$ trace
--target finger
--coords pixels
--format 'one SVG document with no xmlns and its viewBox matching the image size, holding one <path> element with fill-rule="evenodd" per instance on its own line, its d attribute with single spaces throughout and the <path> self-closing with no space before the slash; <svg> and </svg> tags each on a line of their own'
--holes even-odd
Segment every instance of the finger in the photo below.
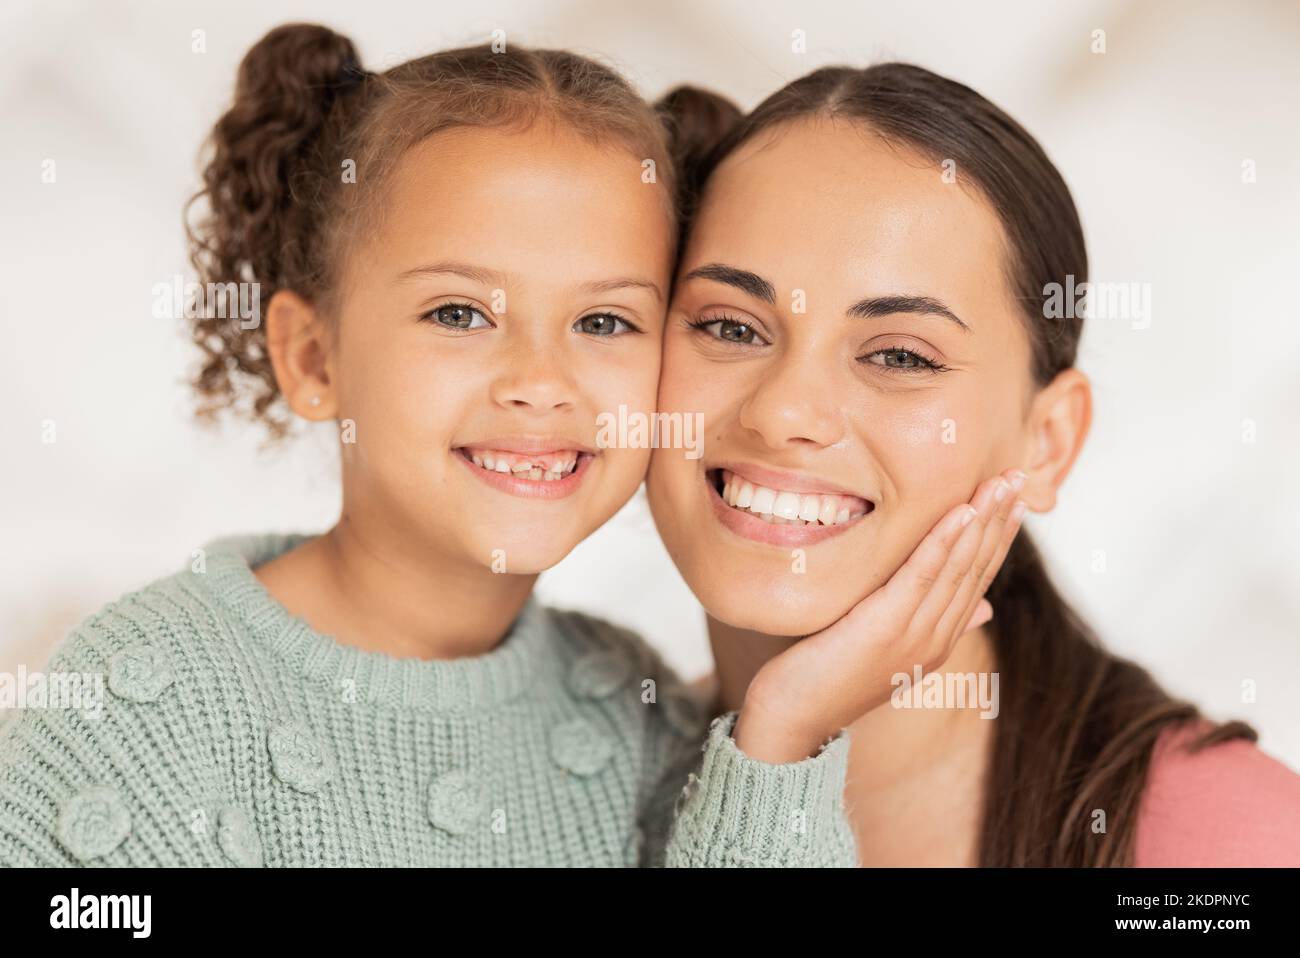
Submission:
<svg viewBox="0 0 1300 958">
<path fill-rule="evenodd" d="M 992 620 L 993 616 L 993 610 L 991 605 L 987 599 L 981 598 L 977 604 L 974 611 L 969 620 L 961 631 L 964 633 L 973 630 Z"/>
<path fill-rule="evenodd" d="M 1009 488 L 1001 476 L 996 476 L 980 485 L 971 503 L 977 510 L 977 517 L 964 532 L 952 550 L 937 580 L 919 602 L 909 625 L 907 636 L 908 641 L 929 643 L 944 614 L 951 606 L 969 577 L 984 538 L 989 518 L 1000 504 L 996 496 L 999 488 Z M 967 607 L 963 601 L 962 611 Z"/>
<path fill-rule="evenodd" d="M 1027 506 L 1023 500 L 1018 498 L 1014 501 L 1002 530 L 994 555 L 980 578 L 978 589 L 972 597 L 971 612 L 979 601 L 983 601 L 988 590 L 1000 570 L 1019 531 Z"/>
<path fill-rule="evenodd" d="M 1001 568 L 1009 552 L 1011 547 L 1023 524 L 1023 520 L 1027 510 L 1027 503 L 1018 498 L 1010 513 L 995 555 L 984 575 L 981 585 L 981 595 L 988 590 Z"/>
<path fill-rule="evenodd" d="M 913 618 L 916 610 L 938 581 L 953 548 L 978 517 L 978 512 L 970 503 L 963 503 L 947 512 L 913 551 L 906 562 L 875 595 L 881 598 L 882 607 L 889 609 L 901 619 L 896 631 L 901 632 Z"/>
<path fill-rule="evenodd" d="M 965 578 L 949 606 L 944 612 L 935 628 L 935 637 L 941 643 L 948 646 L 964 629 L 960 626 L 972 615 L 975 604 L 982 598 L 986 574 L 1000 546 L 1010 513 L 1017 499 L 1016 494 L 1023 486 L 1026 476 L 1021 470 L 1011 469 L 1001 474 L 1005 484 L 995 486 L 994 512 L 987 525 L 969 576 Z M 1002 499 L 996 498 L 1000 491 Z"/>
<path fill-rule="evenodd" d="M 820 635 L 844 635 L 857 637 L 864 633 L 902 636 L 908 627 L 918 603 L 936 581 L 953 546 L 978 513 L 970 504 L 964 503 L 949 510 L 920 542 L 906 561 L 883 586 L 863 598 L 831 628 L 823 631 Z"/>
</svg>

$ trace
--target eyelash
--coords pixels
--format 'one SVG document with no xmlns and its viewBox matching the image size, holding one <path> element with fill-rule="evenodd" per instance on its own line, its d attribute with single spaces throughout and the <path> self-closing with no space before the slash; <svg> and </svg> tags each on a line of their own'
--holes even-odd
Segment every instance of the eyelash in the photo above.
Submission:
<svg viewBox="0 0 1300 958">
<path fill-rule="evenodd" d="M 904 374 L 927 373 L 935 374 L 949 370 L 950 367 L 918 350 L 899 347 L 888 347 L 875 350 L 857 359 L 859 363 L 866 363 L 870 357 L 884 353 L 904 354 L 912 357 L 924 364 L 919 367 L 904 368 L 900 367 L 893 367 L 872 363 L 891 372 Z"/>
<path fill-rule="evenodd" d="M 873 356 L 885 353 L 902 354 L 912 357 L 923 365 L 917 367 L 901 367 L 870 363 L 894 374 L 938 373 L 947 371 L 951 368 L 919 350 L 899 347 L 889 347 L 875 350 L 857 359 L 864 364 Z M 704 333 L 721 342 L 728 342 L 734 345 L 749 346 L 753 343 L 736 343 L 706 332 L 707 327 L 729 323 L 744 327 L 758 336 L 757 330 L 752 325 L 734 317 L 724 316 L 711 316 L 684 320 L 685 324 L 693 330 Z"/>
<path fill-rule="evenodd" d="M 463 301 L 451 301 L 441 303 L 421 314 L 419 320 L 433 323 L 450 330 L 470 331 L 470 327 L 460 328 L 437 322 L 436 313 L 446 309 L 463 309 L 479 315 L 490 324 L 485 312 L 471 303 Z M 626 327 L 621 333 L 615 326 L 616 331 L 608 334 L 586 334 L 595 338 L 613 338 L 624 333 L 640 334 L 644 331 L 628 319 L 611 311 L 603 311 L 583 315 L 574 322 L 575 328 L 585 320 L 598 317 L 607 317 Z"/>
</svg>

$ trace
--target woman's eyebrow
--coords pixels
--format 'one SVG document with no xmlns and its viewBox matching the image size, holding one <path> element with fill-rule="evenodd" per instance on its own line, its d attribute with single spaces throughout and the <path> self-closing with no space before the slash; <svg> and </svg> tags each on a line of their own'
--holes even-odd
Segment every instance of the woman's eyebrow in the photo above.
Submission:
<svg viewBox="0 0 1300 958">
<path fill-rule="evenodd" d="M 955 323 L 965 332 L 971 332 L 970 327 L 964 322 L 942 302 L 931 297 L 919 296 L 900 296 L 896 295 L 867 298 L 856 303 L 848 309 L 846 315 L 852 318 L 870 318 L 903 313 L 928 314 L 942 317 Z"/>
<path fill-rule="evenodd" d="M 683 280 L 702 278 L 711 280 L 732 286 L 771 305 L 775 305 L 775 287 L 769 282 L 753 272 L 719 263 L 711 263 L 693 270 L 685 276 Z"/>
</svg>

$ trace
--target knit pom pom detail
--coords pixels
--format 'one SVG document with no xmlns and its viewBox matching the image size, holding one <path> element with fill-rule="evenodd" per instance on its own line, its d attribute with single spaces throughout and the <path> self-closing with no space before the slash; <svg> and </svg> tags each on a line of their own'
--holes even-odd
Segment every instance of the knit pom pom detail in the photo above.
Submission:
<svg viewBox="0 0 1300 958">
<path fill-rule="evenodd" d="M 57 821 L 57 834 L 60 841 L 75 857 L 84 862 L 107 855 L 121 845 L 130 833 L 130 815 L 118 792 L 109 786 L 93 786 L 78 793 L 64 804 Z"/>
<path fill-rule="evenodd" d="M 299 723 L 287 723 L 273 726 L 268 735 L 268 748 L 272 761 L 274 774 L 287 785 L 306 793 L 315 793 L 333 778 L 334 764 L 329 754 L 307 728 Z"/>
<path fill-rule="evenodd" d="M 606 698 L 626 682 L 631 673 L 632 663 L 628 658 L 609 651 L 601 650 L 584 654 L 576 660 L 568 675 L 568 683 L 571 690 L 576 695 L 589 698 Z"/>
<path fill-rule="evenodd" d="M 590 776 L 606 764 L 613 751 L 610 741 L 589 723 L 581 719 L 572 719 L 553 728 L 550 739 L 552 759 L 561 767 L 579 776 Z"/>
<path fill-rule="evenodd" d="M 175 680 L 175 673 L 170 656 L 163 648 L 147 645 L 136 645 L 119 652 L 110 659 L 108 673 L 108 686 L 115 695 L 127 700 L 140 703 L 155 701 Z"/>
<path fill-rule="evenodd" d="M 479 821 L 482 811 L 482 796 L 480 788 L 470 773 L 463 769 L 454 769 L 438 777 L 430 784 L 428 792 L 427 813 L 430 822 L 436 827 L 451 834 L 457 835 L 466 833 Z"/>
</svg>

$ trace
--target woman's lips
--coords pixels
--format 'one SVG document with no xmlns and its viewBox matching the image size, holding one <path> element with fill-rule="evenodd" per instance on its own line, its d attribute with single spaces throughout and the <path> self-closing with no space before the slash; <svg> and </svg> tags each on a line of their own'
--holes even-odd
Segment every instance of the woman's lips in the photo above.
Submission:
<svg viewBox="0 0 1300 958">
<path fill-rule="evenodd" d="M 460 447 L 453 451 L 454 456 L 482 481 L 496 490 L 522 498 L 550 500 L 564 498 L 576 491 L 583 481 L 596 454 L 581 450 L 557 450 L 543 454 L 530 454 L 540 463 L 559 465 L 568 457 L 576 461 L 572 469 L 557 479 L 530 478 L 542 469 L 504 472 L 485 468 L 487 458 L 491 457 L 494 464 L 501 459 L 507 459 L 511 465 L 517 465 L 520 454 L 507 453 L 499 457 L 493 457 L 490 451 L 476 447 Z M 474 457 L 479 458 L 484 464 L 475 464 Z"/>
<path fill-rule="evenodd" d="M 758 504 L 770 513 L 775 509 L 791 513 L 791 501 L 799 501 L 799 514 L 812 515 L 811 497 L 819 500 L 816 519 L 810 522 L 771 522 L 747 508 L 729 505 L 717 488 L 731 478 L 733 487 L 743 479 L 725 470 L 707 470 L 704 475 L 707 492 L 713 512 L 724 526 L 739 536 L 761 543 L 782 546 L 795 546 L 815 544 L 841 533 L 854 526 L 875 508 L 871 502 L 851 496 L 798 495 L 789 490 L 775 490 L 763 487 L 771 496 L 773 502 L 762 501 Z M 806 512 L 803 507 L 806 502 L 809 506 Z"/>
</svg>

